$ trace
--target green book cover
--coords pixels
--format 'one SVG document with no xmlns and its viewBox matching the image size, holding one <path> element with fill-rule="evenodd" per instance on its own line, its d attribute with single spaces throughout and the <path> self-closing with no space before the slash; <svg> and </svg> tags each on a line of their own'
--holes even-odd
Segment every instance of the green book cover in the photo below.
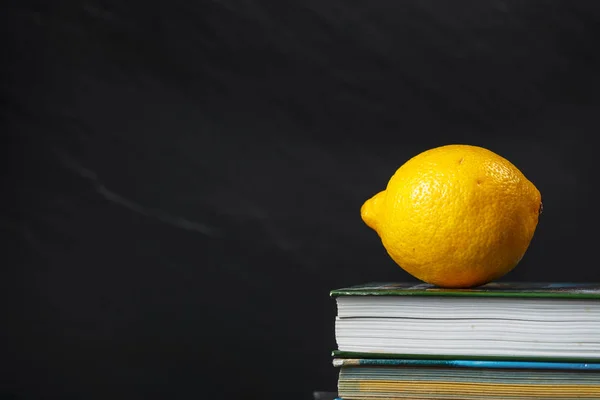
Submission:
<svg viewBox="0 0 600 400">
<path fill-rule="evenodd" d="M 571 298 L 600 300 L 600 283 L 573 283 L 561 282 L 557 283 L 545 282 L 494 282 L 474 288 L 466 289 L 446 289 L 427 284 L 401 283 L 370 283 L 332 290 L 329 294 L 333 297 L 346 296 L 449 296 L 472 297 L 497 297 L 548 298 Z"/>
</svg>

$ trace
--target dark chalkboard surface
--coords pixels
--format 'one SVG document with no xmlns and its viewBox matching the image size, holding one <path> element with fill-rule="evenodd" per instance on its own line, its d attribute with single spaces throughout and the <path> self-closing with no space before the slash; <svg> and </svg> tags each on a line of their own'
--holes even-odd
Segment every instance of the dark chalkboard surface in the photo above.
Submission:
<svg viewBox="0 0 600 400">
<path fill-rule="evenodd" d="M 600 128 L 600 3 L 593 1 L 358 1 L 324 0 L 261 1 L 227 0 L 149 2 L 137 0 L 38 1 L 12 0 L 0 12 L 0 27 L 5 39 L 1 83 L 3 203 L 0 213 L 5 257 L 0 270 L 5 309 L 2 326 L 0 394 L 13 399 L 187 399 L 191 398 L 310 399 L 316 391 L 335 392 L 337 370 L 332 365 L 334 305 L 329 290 L 372 281 L 414 281 L 390 260 L 376 235 L 359 218 L 361 203 L 381 189 L 404 160 L 428 148 L 449 143 L 467 143 L 487 147 L 515 163 L 543 194 L 544 212 L 532 244 L 520 265 L 505 278 L 511 281 L 597 281 L 597 149 L 591 140 Z"/>
</svg>

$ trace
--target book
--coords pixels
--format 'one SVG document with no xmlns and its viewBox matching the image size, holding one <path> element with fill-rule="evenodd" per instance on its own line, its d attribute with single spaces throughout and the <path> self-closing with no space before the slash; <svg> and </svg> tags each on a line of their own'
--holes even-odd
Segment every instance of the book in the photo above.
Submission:
<svg viewBox="0 0 600 400">
<path fill-rule="evenodd" d="M 498 399 L 600 399 L 600 363 L 525 362 L 515 361 L 431 360 L 405 359 L 342 359 L 334 358 L 333 365 L 340 368 L 338 383 L 338 396 L 342 399 L 456 399 L 465 400 Z"/>
<path fill-rule="evenodd" d="M 438 359 L 555 361 L 572 362 L 600 362 L 600 283 L 535 283 L 495 282 L 471 289 L 444 289 L 425 284 L 397 283 L 374 283 L 333 290 L 329 293 L 337 302 L 337 313 L 335 324 L 335 336 L 337 347 L 332 354 L 339 358 L 395 358 Z"/>
</svg>

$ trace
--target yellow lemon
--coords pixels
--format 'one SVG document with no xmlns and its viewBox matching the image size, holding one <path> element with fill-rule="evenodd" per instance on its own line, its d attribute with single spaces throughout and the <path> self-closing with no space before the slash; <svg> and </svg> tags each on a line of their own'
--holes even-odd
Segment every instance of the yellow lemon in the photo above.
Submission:
<svg viewBox="0 0 600 400">
<path fill-rule="evenodd" d="M 469 145 L 447 145 L 428 150 L 413 157 L 400 167 L 390 179 L 386 189 L 365 202 L 361 208 L 361 217 L 366 224 L 376 231 L 389 255 L 400 267 L 419 280 L 444 288 L 465 288 L 477 286 L 496 280 L 512 270 L 523 257 L 534 235 L 542 205 L 540 192 L 513 163 L 486 148 Z"/>
</svg>

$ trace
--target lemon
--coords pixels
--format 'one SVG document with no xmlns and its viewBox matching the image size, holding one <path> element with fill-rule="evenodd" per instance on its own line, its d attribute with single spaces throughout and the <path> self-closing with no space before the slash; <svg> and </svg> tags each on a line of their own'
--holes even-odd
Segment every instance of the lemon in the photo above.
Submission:
<svg viewBox="0 0 600 400">
<path fill-rule="evenodd" d="M 390 179 L 386 189 L 366 201 L 361 208 L 361 217 L 368 226 L 377 232 L 388 254 L 402 269 L 421 281 L 445 288 L 466 288 L 478 286 L 498 279 L 513 269 L 521 260 L 529 246 L 537 226 L 542 204 L 540 191 L 509 161 L 490 150 L 477 146 L 456 144 L 437 147 L 418 154 L 401 166 Z"/>
</svg>

